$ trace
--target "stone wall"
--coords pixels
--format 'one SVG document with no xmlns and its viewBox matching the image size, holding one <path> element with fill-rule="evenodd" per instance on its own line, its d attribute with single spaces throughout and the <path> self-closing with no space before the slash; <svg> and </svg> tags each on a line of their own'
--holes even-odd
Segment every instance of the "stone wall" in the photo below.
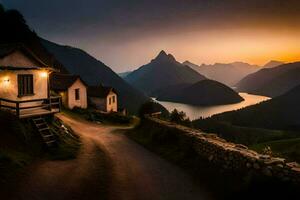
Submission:
<svg viewBox="0 0 300 200">
<path fill-rule="evenodd" d="M 284 158 L 280 158 L 272 157 L 268 155 L 263 155 L 249 149 L 244 145 L 228 142 L 214 134 L 208 134 L 195 129 L 188 128 L 183 126 L 168 122 L 153 118 L 147 118 L 147 123 L 152 123 L 153 127 L 159 127 L 161 130 L 166 129 L 175 134 L 179 134 L 181 138 L 184 138 L 198 155 L 212 163 L 226 170 L 239 171 L 251 171 L 263 176 L 268 176 L 282 180 L 300 184 L 300 165 L 294 162 L 287 163 Z"/>
</svg>

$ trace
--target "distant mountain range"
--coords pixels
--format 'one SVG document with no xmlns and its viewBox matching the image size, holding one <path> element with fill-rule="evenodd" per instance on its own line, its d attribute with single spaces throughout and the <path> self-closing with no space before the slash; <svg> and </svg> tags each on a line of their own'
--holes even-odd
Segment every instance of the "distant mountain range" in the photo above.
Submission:
<svg viewBox="0 0 300 200">
<path fill-rule="evenodd" d="M 132 112 L 137 112 L 137 111 L 141 104 L 149 100 L 143 93 L 137 90 L 127 83 L 106 65 L 100 61 L 99 61 L 82 50 L 77 48 L 66 46 L 59 45 L 49 41 L 42 39 L 42 43 L 47 49 L 50 52 L 62 63 L 69 72 L 73 74 L 80 75 L 84 81 L 88 84 L 92 86 L 98 85 L 100 84 L 113 87 L 118 91 L 121 106 L 126 108 Z"/>
<path fill-rule="evenodd" d="M 165 101 L 169 101 L 182 103 L 194 105 L 205 106 L 213 105 L 230 104 L 240 102 L 244 100 L 243 98 L 239 96 L 236 92 L 227 86 L 223 84 L 216 81 L 210 80 L 203 80 L 193 84 L 187 85 L 188 84 L 168 87 L 163 90 L 159 90 L 159 94 L 156 100 Z"/>
<path fill-rule="evenodd" d="M 244 77 L 259 70 L 260 68 L 259 66 L 255 65 L 251 65 L 247 63 L 239 62 L 230 63 L 226 64 L 222 63 L 216 63 L 212 65 L 209 65 L 203 64 L 199 66 L 195 64 L 188 61 L 186 61 L 182 64 L 189 66 L 201 74 L 202 74 L 208 78 L 225 84 L 228 86 L 233 86 Z"/>
<path fill-rule="evenodd" d="M 277 67 L 277 66 L 285 64 L 284 62 L 272 60 L 273 61 L 270 61 L 263 66 L 265 68 L 270 68 Z"/>
<path fill-rule="evenodd" d="M 206 120 L 224 122 L 231 124 L 231 125 L 247 127 L 263 128 L 281 130 L 300 130 L 300 108 L 299 104 L 300 100 L 300 84 L 286 93 L 273 99 L 263 102 L 259 104 L 247 107 L 240 110 L 227 112 L 220 114 L 215 115 L 211 118 Z"/>
<path fill-rule="evenodd" d="M 271 68 L 266 68 L 262 69 L 255 73 L 249 75 L 242 79 L 236 86 L 238 91 L 245 92 L 273 97 L 281 95 L 288 91 L 294 87 L 300 84 L 300 62 L 293 63 L 285 64 L 275 67 Z"/>
<path fill-rule="evenodd" d="M 133 71 L 128 71 L 119 73 L 117 74 L 122 78 L 124 78 L 132 72 Z"/>
<path fill-rule="evenodd" d="M 146 65 L 142 66 L 125 77 L 126 81 L 135 87 L 139 89 L 148 95 L 155 95 L 155 92 L 161 88 L 170 86 L 174 85 L 187 84 L 191 84 L 206 79 L 205 77 L 194 70 L 188 66 L 182 64 L 177 61 L 172 54 L 168 54 L 167 55 L 165 51 L 161 51 L 156 58 Z"/>
</svg>

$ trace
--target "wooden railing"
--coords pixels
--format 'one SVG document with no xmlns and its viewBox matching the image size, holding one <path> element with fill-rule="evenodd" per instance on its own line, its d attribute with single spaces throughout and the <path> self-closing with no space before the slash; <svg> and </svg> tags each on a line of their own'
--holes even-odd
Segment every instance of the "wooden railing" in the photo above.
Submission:
<svg viewBox="0 0 300 200">
<path fill-rule="evenodd" d="M 52 111 L 52 109 L 58 109 L 58 112 L 62 111 L 61 110 L 61 97 L 59 96 L 51 96 L 50 98 L 42 99 L 27 100 L 19 101 L 12 100 L 1 98 L 0 99 L 0 109 L 5 109 L 12 112 L 16 114 L 17 117 L 20 117 L 23 111 L 27 110 L 28 111 L 31 109 L 41 109 Z M 31 103 L 36 103 L 34 102 L 38 103 L 35 105 L 27 105 Z"/>
</svg>

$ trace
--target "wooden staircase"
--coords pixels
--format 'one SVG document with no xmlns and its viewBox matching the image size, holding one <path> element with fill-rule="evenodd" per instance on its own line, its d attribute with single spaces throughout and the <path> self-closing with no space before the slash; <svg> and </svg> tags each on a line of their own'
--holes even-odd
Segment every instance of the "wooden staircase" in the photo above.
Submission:
<svg viewBox="0 0 300 200">
<path fill-rule="evenodd" d="M 36 117 L 38 118 L 33 118 L 32 120 L 34 124 L 42 138 L 45 144 L 49 147 L 54 146 L 56 143 L 56 139 L 55 135 L 51 132 L 49 127 L 47 123 L 44 118 L 40 117 Z"/>
</svg>

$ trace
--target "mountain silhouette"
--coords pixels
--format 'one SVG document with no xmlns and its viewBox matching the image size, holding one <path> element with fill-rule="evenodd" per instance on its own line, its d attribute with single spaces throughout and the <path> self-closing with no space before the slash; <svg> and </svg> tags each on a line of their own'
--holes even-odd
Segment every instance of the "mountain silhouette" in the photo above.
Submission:
<svg viewBox="0 0 300 200">
<path fill-rule="evenodd" d="M 221 63 L 216 63 L 212 65 L 208 65 L 204 64 L 200 65 L 200 66 L 190 62 L 191 61 L 186 61 L 182 64 L 189 66 L 201 74 L 202 74 L 208 78 L 222 83 L 227 85 L 228 86 L 234 86 L 236 83 L 249 74 L 255 72 L 260 69 L 259 66 L 255 65 L 251 65 L 247 63 L 239 62 L 227 63 L 229 64 Z"/>
<path fill-rule="evenodd" d="M 209 120 L 213 121 L 224 122 L 237 126 L 272 129 L 279 130 L 300 130 L 300 108 L 299 104 L 300 100 L 300 84 L 286 93 L 282 95 L 256 105 L 251 106 L 235 111 L 226 112 L 221 114 L 214 115 Z"/>
<path fill-rule="evenodd" d="M 284 64 L 284 62 L 272 60 L 270 61 L 263 66 L 265 68 L 271 68 L 276 67 L 280 65 Z"/>
<path fill-rule="evenodd" d="M 239 82 L 236 86 L 238 91 L 245 92 L 273 97 L 281 95 L 292 89 L 294 87 L 300 84 L 300 62 L 296 62 L 294 63 L 290 63 L 271 68 L 266 68 L 262 69 L 255 73 L 251 74 L 247 76 Z"/>
<path fill-rule="evenodd" d="M 186 85 L 181 85 L 171 86 L 159 91 L 159 96 L 158 94 L 157 100 L 164 101 L 169 101 L 183 103 L 187 104 L 204 106 L 215 105 L 219 105 L 237 103 L 243 101 L 243 98 L 239 96 L 236 92 L 227 86 L 223 84 L 216 81 L 211 80 L 203 80 L 198 82 L 194 84 Z"/>
<path fill-rule="evenodd" d="M 169 54 L 168 55 L 165 51 L 161 51 L 155 58 L 151 60 L 151 62 L 143 66 L 142 66 L 125 77 L 125 80 L 132 85 L 137 88 L 144 92 L 148 95 L 155 95 L 156 91 L 163 87 L 187 83 L 195 83 L 202 80 L 206 79 L 205 77 L 197 72 L 191 68 L 178 62 L 173 55 Z"/>
</svg>

